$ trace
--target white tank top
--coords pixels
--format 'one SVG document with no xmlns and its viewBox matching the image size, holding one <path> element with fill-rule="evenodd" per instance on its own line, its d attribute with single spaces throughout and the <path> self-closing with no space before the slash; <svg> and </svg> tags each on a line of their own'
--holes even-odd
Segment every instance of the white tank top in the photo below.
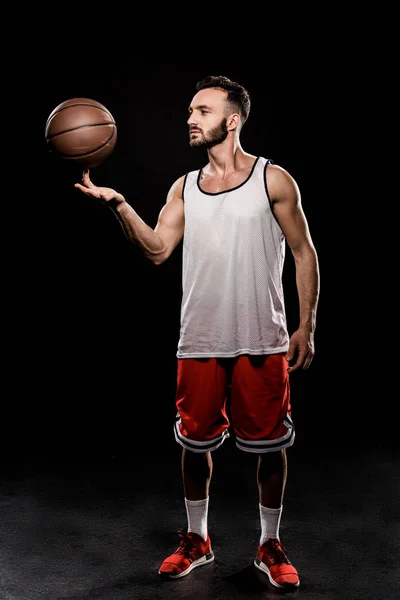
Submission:
<svg viewBox="0 0 400 600">
<path fill-rule="evenodd" d="M 182 261 L 182 286 L 181 321 L 177 358 L 232 357 L 244 354 L 256 355 L 276 353 L 287 351 L 289 339 L 286 320 L 282 276 L 285 253 L 285 239 L 282 231 L 272 212 L 266 181 L 266 169 L 271 160 L 258 156 L 247 179 L 240 185 L 227 191 L 214 193 L 202 191 L 200 185 L 200 169 L 186 174 L 183 189 L 185 220 Z"/>
</svg>

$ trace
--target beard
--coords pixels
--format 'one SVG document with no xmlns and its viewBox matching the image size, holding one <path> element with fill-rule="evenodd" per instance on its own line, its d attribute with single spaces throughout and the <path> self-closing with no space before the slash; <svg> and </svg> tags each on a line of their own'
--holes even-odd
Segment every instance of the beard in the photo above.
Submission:
<svg viewBox="0 0 400 600">
<path fill-rule="evenodd" d="M 227 120 L 225 117 L 217 126 L 210 130 L 205 134 L 202 133 L 201 137 L 194 138 L 190 138 L 189 143 L 192 148 L 205 148 L 209 149 L 223 142 L 227 138 L 228 132 L 226 122 L 227 124 Z"/>
</svg>

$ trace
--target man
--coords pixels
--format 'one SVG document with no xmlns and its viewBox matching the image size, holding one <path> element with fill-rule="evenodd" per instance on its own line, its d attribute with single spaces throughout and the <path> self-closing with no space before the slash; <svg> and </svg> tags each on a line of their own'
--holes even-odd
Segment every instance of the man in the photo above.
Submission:
<svg viewBox="0 0 400 600">
<path fill-rule="evenodd" d="M 149 260 L 158 265 L 165 262 L 183 238 L 181 326 L 177 352 L 177 370 L 175 439 L 182 447 L 182 472 L 188 528 L 178 531 L 181 539 L 177 550 L 163 561 L 158 571 L 160 575 L 174 579 L 187 575 L 195 568 L 215 560 L 208 530 L 208 502 L 213 463 L 211 454 L 228 438 L 231 426 L 238 449 L 258 454 L 257 477 L 261 534 L 254 562 L 276 588 L 291 589 L 299 587 L 299 576 L 281 543 L 279 534 L 287 472 L 286 448 L 293 444 L 295 435 L 291 414 L 289 374 L 309 367 L 314 355 L 314 337 L 319 290 L 318 258 L 301 204 L 300 192 L 294 179 L 286 170 L 267 159 L 247 153 L 241 146 L 240 133 L 250 111 L 250 98 L 246 88 L 224 76 L 211 76 L 197 84 L 195 94 L 190 104 L 188 121 L 190 146 L 207 148 L 208 162 L 203 168 L 183 175 L 172 184 L 154 230 L 150 228 L 117 191 L 92 184 L 88 172 L 83 173 L 83 184 L 75 184 L 81 191 L 108 204 L 120 219 L 129 241 L 137 245 Z M 299 305 L 300 326 L 289 338 L 285 312 L 282 278 L 286 242 L 294 257 Z"/>
</svg>

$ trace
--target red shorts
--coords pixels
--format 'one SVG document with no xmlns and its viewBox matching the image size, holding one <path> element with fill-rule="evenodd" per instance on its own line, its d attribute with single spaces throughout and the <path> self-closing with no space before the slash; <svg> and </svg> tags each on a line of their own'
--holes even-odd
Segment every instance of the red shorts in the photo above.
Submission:
<svg viewBox="0 0 400 600">
<path fill-rule="evenodd" d="M 279 354 L 256 356 L 243 355 L 233 358 L 178 359 L 176 400 L 177 414 L 175 426 L 175 438 L 180 445 L 193 452 L 212 451 L 219 447 L 228 436 L 231 423 L 235 435 L 237 447 L 245 452 L 262 453 L 280 450 L 293 444 L 295 435 L 291 414 L 289 376 L 287 371 L 288 365 L 284 352 Z"/>
</svg>

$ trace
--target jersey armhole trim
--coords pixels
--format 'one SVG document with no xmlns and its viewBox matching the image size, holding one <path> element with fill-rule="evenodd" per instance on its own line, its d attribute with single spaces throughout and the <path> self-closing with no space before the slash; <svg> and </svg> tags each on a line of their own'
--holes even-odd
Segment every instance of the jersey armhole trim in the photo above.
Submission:
<svg viewBox="0 0 400 600">
<path fill-rule="evenodd" d="M 185 201 L 185 190 L 189 173 L 186 173 L 184 177 L 184 179 L 182 189 L 182 199 L 184 203 Z"/>
<path fill-rule="evenodd" d="M 269 164 L 274 164 L 274 161 L 271 159 L 267 159 L 264 168 L 263 173 L 264 171 L 264 186 L 271 212 L 278 226 L 282 233 L 282 229 L 278 220 L 274 213 L 273 208 L 272 202 L 269 193 L 267 183 L 267 168 Z"/>
<path fill-rule="evenodd" d="M 267 168 L 269 164 L 274 164 L 274 161 L 271 159 L 267 159 L 264 168 L 264 183 L 265 191 L 271 208 L 272 210 L 272 204 L 268 189 L 267 180 Z"/>
</svg>

